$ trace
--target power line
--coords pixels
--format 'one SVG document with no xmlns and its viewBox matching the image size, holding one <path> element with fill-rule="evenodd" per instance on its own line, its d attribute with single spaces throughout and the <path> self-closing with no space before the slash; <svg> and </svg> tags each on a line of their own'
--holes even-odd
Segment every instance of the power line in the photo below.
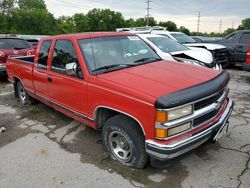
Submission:
<svg viewBox="0 0 250 188">
<path fill-rule="evenodd" d="M 52 0 L 51 3 L 55 3 L 60 5 L 63 6 L 77 9 L 82 10 L 81 5 L 82 7 L 82 5 L 69 2 L 60 0 Z"/>
<path fill-rule="evenodd" d="M 220 19 L 220 20 L 219 33 L 221 33 L 222 25 L 222 19 Z"/>
<path fill-rule="evenodd" d="M 200 25 L 200 19 L 201 15 L 200 17 L 200 12 L 199 10 L 198 17 L 197 30 L 197 37 L 199 35 Z"/>
<path fill-rule="evenodd" d="M 147 27 L 149 24 L 150 10 L 151 8 L 150 9 L 150 4 L 152 1 L 151 0 L 148 0 L 146 1 L 147 5 L 146 11 L 147 10 L 146 19 Z"/>
</svg>

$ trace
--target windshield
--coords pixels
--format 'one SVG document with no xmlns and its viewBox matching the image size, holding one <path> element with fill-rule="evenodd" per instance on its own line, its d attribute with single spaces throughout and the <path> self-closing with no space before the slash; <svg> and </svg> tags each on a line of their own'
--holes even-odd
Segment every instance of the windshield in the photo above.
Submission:
<svg viewBox="0 0 250 188">
<path fill-rule="evenodd" d="M 15 50 L 13 49 L 17 50 L 30 48 L 30 46 L 26 41 L 21 39 L 17 39 L 1 38 L 0 41 L 0 49 L 6 49 Z"/>
<path fill-rule="evenodd" d="M 183 43 L 195 43 L 196 41 L 190 37 L 183 33 L 170 33 L 178 42 Z"/>
<path fill-rule="evenodd" d="M 107 72 L 112 70 L 117 69 L 125 68 L 142 64 L 154 62 L 160 59 L 158 55 L 143 41 L 137 36 L 113 36 L 111 37 L 103 37 L 88 39 L 82 39 L 78 41 L 80 47 L 86 62 L 91 73 L 93 73 L 98 71 L 103 72 Z"/>
<path fill-rule="evenodd" d="M 173 40 L 166 37 L 148 37 L 146 38 L 150 41 L 162 51 L 167 53 L 170 52 L 182 51 L 189 50 L 188 48 L 184 46 Z"/>
</svg>

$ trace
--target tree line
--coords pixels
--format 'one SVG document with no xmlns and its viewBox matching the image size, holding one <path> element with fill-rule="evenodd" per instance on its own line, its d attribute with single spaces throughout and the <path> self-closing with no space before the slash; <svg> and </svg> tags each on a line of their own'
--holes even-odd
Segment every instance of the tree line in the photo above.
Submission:
<svg viewBox="0 0 250 188">
<path fill-rule="evenodd" d="M 117 28 L 126 27 L 139 27 L 146 26 L 147 22 L 146 18 L 131 19 L 125 19 L 120 12 L 113 11 L 109 9 L 93 9 L 85 14 L 81 13 L 77 13 L 72 16 L 63 16 L 56 18 L 49 12 L 44 1 L 45 0 L 2 0 L 0 3 L 0 18 L 1 22 L 0 27 L 0 33 L 9 34 L 16 34 L 39 35 L 50 35 L 71 33 L 78 32 L 101 31 L 113 31 Z M 157 25 L 165 27 L 170 31 L 180 31 L 185 33 L 189 35 L 197 35 L 197 33 L 188 31 L 190 30 L 183 26 L 178 27 L 173 21 L 159 21 L 159 22 L 152 17 L 150 17 L 148 21 L 149 26 L 153 26 Z M 209 36 L 224 36 L 236 30 L 232 28 L 228 28 L 224 33 L 198 33 L 198 35 Z M 248 19 L 243 20 L 241 25 L 238 29 L 250 29 L 250 18 L 246 18 Z"/>
</svg>

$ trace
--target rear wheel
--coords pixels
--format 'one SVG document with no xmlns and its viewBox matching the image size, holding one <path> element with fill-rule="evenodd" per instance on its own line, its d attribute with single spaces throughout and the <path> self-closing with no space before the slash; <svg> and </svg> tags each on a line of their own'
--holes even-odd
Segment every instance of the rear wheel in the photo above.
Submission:
<svg viewBox="0 0 250 188">
<path fill-rule="evenodd" d="M 19 102 L 23 105 L 27 105 L 29 101 L 28 100 L 28 95 L 25 90 L 23 84 L 20 82 L 18 82 L 17 85 L 18 96 Z"/>
<path fill-rule="evenodd" d="M 19 81 L 17 84 L 17 93 L 18 99 L 22 106 L 23 104 L 24 106 L 29 104 L 33 104 L 37 103 L 37 100 L 28 95 L 22 83 Z"/>
<path fill-rule="evenodd" d="M 105 124 L 103 128 L 102 135 L 103 143 L 105 148 L 110 154 L 112 158 L 124 164 L 138 168 L 144 168 L 147 162 L 147 157 L 145 149 L 145 141 L 144 136 L 142 132 L 135 121 L 123 115 L 118 115 L 109 119 Z"/>
</svg>

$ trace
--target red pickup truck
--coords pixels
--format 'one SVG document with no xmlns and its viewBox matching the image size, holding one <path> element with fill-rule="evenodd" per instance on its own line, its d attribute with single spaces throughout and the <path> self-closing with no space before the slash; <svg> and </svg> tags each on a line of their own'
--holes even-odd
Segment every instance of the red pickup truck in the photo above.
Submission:
<svg viewBox="0 0 250 188">
<path fill-rule="evenodd" d="M 35 56 L 9 58 L 7 62 L 7 70 L 9 79 L 14 85 L 16 95 L 22 104 L 26 104 L 34 98 L 91 127 L 102 130 L 102 138 L 105 149 L 110 153 L 111 157 L 126 165 L 142 168 L 146 165 L 149 156 L 152 161 L 165 161 L 187 152 L 210 140 L 218 140 L 228 129 L 228 120 L 233 108 L 233 101 L 228 98 L 228 89 L 229 75 L 226 71 L 220 72 L 196 66 L 162 60 L 146 43 L 133 34 L 107 32 L 109 33 L 93 33 L 62 35 L 43 38 L 39 43 Z"/>
</svg>

